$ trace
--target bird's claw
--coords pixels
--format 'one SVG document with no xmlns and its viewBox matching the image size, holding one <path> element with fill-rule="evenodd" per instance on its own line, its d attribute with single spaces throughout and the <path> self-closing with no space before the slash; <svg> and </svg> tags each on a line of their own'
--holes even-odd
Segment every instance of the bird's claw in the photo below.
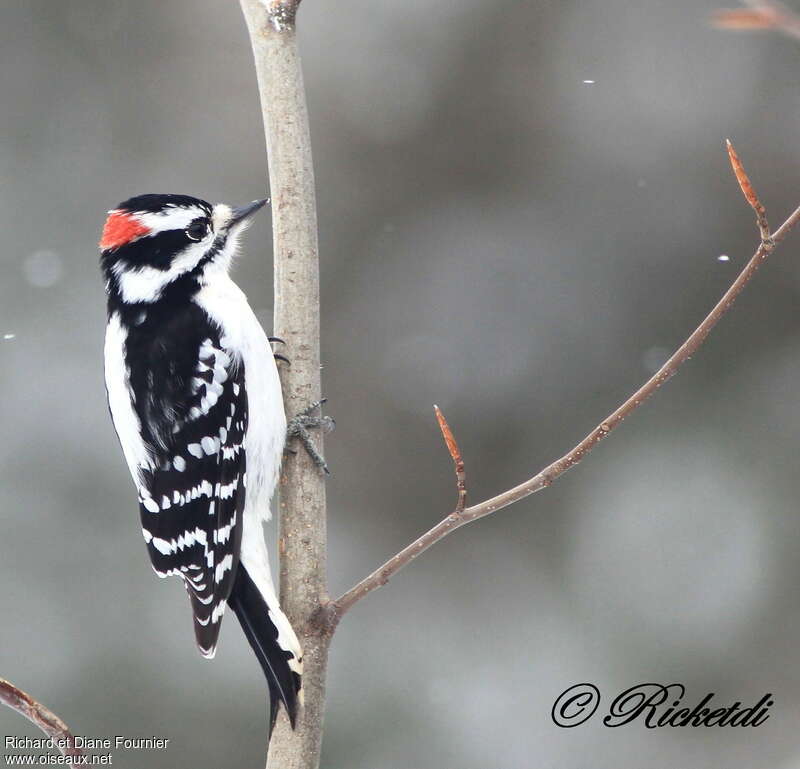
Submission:
<svg viewBox="0 0 800 769">
<path fill-rule="evenodd" d="M 291 361 L 288 357 L 281 353 L 274 352 L 273 348 L 273 356 L 275 360 L 284 362 L 291 367 Z M 276 344 L 280 344 L 286 346 L 286 341 L 279 337 L 272 336 L 267 338 L 270 345 Z"/>
<path fill-rule="evenodd" d="M 321 414 L 321 407 L 328 400 L 323 398 L 319 401 L 315 402 L 288 421 L 286 435 L 287 444 L 293 437 L 299 440 L 317 467 L 327 474 L 330 473 L 326 461 L 314 444 L 309 429 L 319 428 L 326 432 L 332 431 L 336 425 L 333 418 Z M 312 413 L 319 408 L 320 413 L 316 415 Z M 285 451 L 296 453 L 288 447 Z"/>
</svg>

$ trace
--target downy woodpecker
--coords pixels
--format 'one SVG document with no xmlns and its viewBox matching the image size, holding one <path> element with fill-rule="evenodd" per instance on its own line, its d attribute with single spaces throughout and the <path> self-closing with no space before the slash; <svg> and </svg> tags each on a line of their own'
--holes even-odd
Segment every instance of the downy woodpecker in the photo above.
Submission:
<svg viewBox="0 0 800 769">
<path fill-rule="evenodd" d="M 128 199 L 109 212 L 99 244 L 108 300 L 108 321 L 105 345 L 105 380 L 112 419 L 138 494 L 143 534 L 154 570 L 160 577 L 177 576 L 182 580 L 190 598 L 197 644 L 203 657 L 213 658 L 226 603 L 232 607 L 264 671 L 269 686 L 271 727 L 282 701 L 294 726 L 301 686 L 302 652 L 296 635 L 280 607 L 271 575 L 261 522 L 270 518 L 269 503 L 276 485 L 285 437 L 286 423 L 278 373 L 270 343 L 244 295 L 228 275 L 238 240 L 250 217 L 266 203 L 263 199 L 237 209 L 181 195 L 148 194 Z"/>
</svg>

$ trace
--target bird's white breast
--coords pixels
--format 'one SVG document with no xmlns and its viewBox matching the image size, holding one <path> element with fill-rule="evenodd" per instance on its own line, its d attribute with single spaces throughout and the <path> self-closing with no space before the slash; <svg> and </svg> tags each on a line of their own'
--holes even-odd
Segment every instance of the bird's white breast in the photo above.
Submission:
<svg viewBox="0 0 800 769">
<path fill-rule="evenodd" d="M 221 329 L 221 346 L 244 363 L 249 418 L 245 442 L 247 470 L 245 520 L 270 519 L 269 502 L 276 484 L 284 445 L 286 426 L 280 382 L 271 347 L 266 335 L 240 288 L 225 274 L 216 273 L 210 282 L 199 291 L 194 300 Z"/>
</svg>

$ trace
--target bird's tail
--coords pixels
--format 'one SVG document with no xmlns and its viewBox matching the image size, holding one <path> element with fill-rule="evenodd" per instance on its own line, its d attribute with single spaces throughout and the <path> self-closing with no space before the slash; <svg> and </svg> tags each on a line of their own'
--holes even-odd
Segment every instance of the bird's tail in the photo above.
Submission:
<svg viewBox="0 0 800 769">
<path fill-rule="evenodd" d="M 250 571 L 243 556 L 238 568 L 233 588 L 227 601 L 237 616 L 245 634 L 263 669 L 270 692 L 270 736 L 275 723 L 280 702 L 284 704 L 293 729 L 295 725 L 298 705 L 301 700 L 302 652 L 296 636 L 288 620 L 280 608 L 272 583 L 268 565 L 264 562 L 250 565 Z"/>
</svg>

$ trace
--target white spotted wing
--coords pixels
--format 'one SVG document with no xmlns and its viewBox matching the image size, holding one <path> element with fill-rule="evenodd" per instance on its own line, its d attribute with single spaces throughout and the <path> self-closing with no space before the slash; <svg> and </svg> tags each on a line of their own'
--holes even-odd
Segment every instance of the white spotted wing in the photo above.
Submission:
<svg viewBox="0 0 800 769">
<path fill-rule="evenodd" d="M 213 656 L 227 599 L 231 591 L 239 561 L 246 480 L 246 461 L 244 443 L 248 417 L 243 365 L 222 348 L 218 338 L 211 336 L 200 341 L 195 369 L 186 383 L 178 417 L 157 447 L 152 470 L 145 471 L 140 488 L 140 509 L 144 535 L 155 572 L 161 576 L 178 576 L 183 578 L 192 605 L 196 638 L 202 655 Z"/>
</svg>

